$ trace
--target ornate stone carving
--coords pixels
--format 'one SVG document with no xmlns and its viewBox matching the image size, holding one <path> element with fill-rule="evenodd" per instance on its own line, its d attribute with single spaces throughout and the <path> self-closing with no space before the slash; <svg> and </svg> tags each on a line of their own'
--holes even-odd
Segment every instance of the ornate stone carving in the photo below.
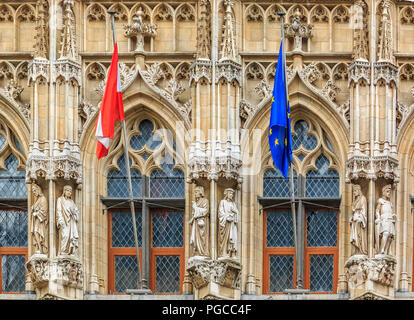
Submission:
<svg viewBox="0 0 414 320">
<path fill-rule="evenodd" d="M 190 84 L 194 82 L 198 82 L 202 79 L 204 79 L 209 83 L 211 83 L 212 79 L 212 65 L 210 60 L 198 59 L 190 65 Z"/>
<path fill-rule="evenodd" d="M 398 159 L 395 158 L 391 156 L 385 155 L 381 155 L 379 156 L 374 156 L 372 160 L 373 161 L 373 165 L 375 178 L 383 178 L 391 180 L 396 183 L 399 182 L 398 163 Z"/>
<path fill-rule="evenodd" d="M 400 17 L 401 24 L 414 24 L 414 8 L 412 7 L 408 6 L 404 8 L 401 13 L 401 19 Z"/>
<path fill-rule="evenodd" d="M 220 284 L 222 286 L 236 289 L 240 289 L 240 277 L 241 269 L 239 263 L 231 259 L 220 259 L 215 261 L 213 265 L 212 272 L 212 280 L 216 283 Z"/>
<path fill-rule="evenodd" d="M 35 22 L 36 18 L 36 15 L 31 6 L 27 5 L 23 5 L 19 8 L 19 12 L 17 16 L 17 20 L 20 22 Z M 39 0 L 40 5 L 43 5 L 42 2 L 47 0 Z"/>
<path fill-rule="evenodd" d="M 371 281 L 387 287 L 393 287 L 396 259 L 390 256 L 384 255 L 377 255 L 373 258 L 368 258 L 363 255 L 355 255 L 346 261 L 345 268 L 347 268 L 346 275 L 350 288 L 355 288 L 368 281 Z"/>
<path fill-rule="evenodd" d="M 316 63 L 314 62 L 312 62 L 309 64 L 299 72 L 301 78 L 305 79 L 305 80 L 311 84 L 315 83 L 314 82 L 322 77 L 322 74 L 316 65 Z"/>
<path fill-rule="evenodd" d="M 204 192 L 204 188 L 201 186 L 196 186 L 194 190 L 195 200 L 192 204 L 192 217 L 189 222 L 191 227 L 190 246 L 192 247 L 194 256 L 209 256 L 209 201 L 205 197 Z"/>
<path fill-rule="evenodd" d="M 336 96 L 340 89 L 332 80 L 328 80 L 323 88 L 322 87 L 321 93 L 327 98 L 332 101 L 334 101 L 336 100 Z"/>
<path fill-rule="evenodd" d="M 41 288 L 47 285 L 49 281 L 49 261 L 46 255 L 42 254 L 34 254 L 26 264 L 26 268 L 33 284 L 35 288 Z"/>
<path fill-rule="evenodd" d="M 193 285 L 197 290 L 209 284 L 210 279 L 210 274 L 212 261 L 210 260 L 201 259 L 196 257 L 191 257 L 188 262 L 186 269 L 190 276 Z"/>
<path fill-rule="evenodd" d="M 56 81 L 60 76 L 66 81 L 75 80 L 78 86 L 82 85 L 81 84 L 82 78 L 81 73 L 82 75 L 82 68 L 79 62 L 68 59 L 63 58 L 58 60 L 52 64 L 52 71 L 51 78 L 52 82 L 56 82 Z"/>
<path fill-rule="evenodd" d="M 239 107 L 240 112 L 240 116 L 241 118 L 246 120 L 253 114 L 254 110 L 254 108 L 247 100 L 243 99 L 240 102 L 240 109 Z"/>
<path fill-rule="evenodd" d="M 127 22 L 128 18 L 128 12 L 126 8 L 122 5 L 118 3 L 111 7 L 112 10 L 115 11 L 114 16 L 114 20 L 116 21 L 120 21 Z"/>
<path fill-rule="evenodd" d="M 154 17 L 155 21 L 172 21 L 173 19 L 173 14 L 172 9 L 168 6 L 164 4 L 160 4 L 162 5 L 158 7 L 154 13 Z"/>
<path fill-rule="evenodd" d="M 254 4 L 250 6 L 249 6 L 246 12 L 246 15 L 247 21 L 252 22 L 262 22 L 264 19 L 263 14 L 261 9 L 258 5 Z"/>
<path fill-rule="evenodd" d="M 104 9 L 98 4 L 92 4 L 88 9 L 87 17 L 88 21 L 105 21 L 106 17 Z"/>
<path fill-rule="evenodd" d="M 368 14 L 368 6 L 364 0 L 356 0 L 353 7 L 355 11 L 354 14 L 353 26 L 352 27 L 354 31 L 354 37 L 353 60 L 362 60 L 367 61 L 369 57 L 369 47 Z"/>
<path fill-rule="evenodd" d="M 176 101 L 181 94 L 185 91 L 184 87 L 177 81 L 171 78 L 168 82 L 167 86 L 165 90 L 166 92 L 170 94 L 171 98 L 175 100 Z"/>
<path fill-rule="evenodd" d="M 235 19 L 232 7 L 234 6 L 233 0 L 224 0 L 225 14 L 224 18 L 223 35 L 222 43 L 221 60 L 229 60 L 237 62 L 239 61 L 239 58 L 237 50 L 235 35 Z"/>
<path fill-rule="evenodd" d="M 395 64 L 395 58 L 393 54 L 393 43 L 392 26 L 392 22 L 390 8 L 390 0 L 383 0 L 380 5 L 379 9 L 381 12 L 381 18 L 380 23 L 378 27 L 379 36 L 378 45 L 378 61 L 381 62 L 386 61 Z"/>
<path fill-rule="evenodd" d="M 392 204 L 390 200 L 391 194 L 391 185 L 387 185 L 382 188 L 382 196 L 378 199 L 375 214 L 375 244 L 376 252 L 380 254 L 390 254 L 391 245 L 395 237 L 395 225 L 397 218 L 396 214 L 394 213 Z"/>
<path fill-rule="evenodd" d="M 36 58 L 32 60 L 31 60 L 28 65 L 28 82 L 30 83 L 31 81 L 36 82 L 36 80 L 40 77 L 44 78 L 47 82 L 49 81 L 50 69 L 50 65 L 49 61 L 43 58 Z"/>
<path fill-rule="evenodd" d="M 15 19 L 13 19 L 13 15 L 11 11 L 8 6 L 7 6 L 3 4 L 3 5 L 0 6 L 0 21 L 7 21 L 11 22 Z"/>
<path fill-rule="evenodd" d="M 76 39 L 75 17 L 73 12 L 74 2 L 73 0 L 64 0 L 60 3 L 63 7 L 63 18 L 64 24 L 63 31 L 61 37 L 61 42 L 60 55 L 59 59 L 70 59 L 77 60 L 78 58 Z"/>
<path fill-rule="evenodd" d="M 265 79 L 261 81 L 260 81 L 258 85 L 254 88 L 255 93 L 262 99 L 268 98 L 272 96 L 273 93 L 271 88 L 267 81 Z"/>
<path fill-rule="evenodd" d="M 369 84 L 370 82 L 370 63 L 367 61 L 357 60 L 352 63 L 349 66 L 348 72 L 349 76 L 348 81 L 348 85 L 360 83 L 363 84 Z"/>
<path fill-rule="evenodd" d="M 393 82 L 394 84 L 398 84 L 398 68 L 394 65 L 388 62 L 377 62 L 375 63 L 374 64 L 374 83 L 377 84 L 379 80 L 384 80 L 387 85 Z"/>
<path fill-rule="evenodd" d="M 36 199 L 36 201 L 31 208 L 32 220 L 32 224 L 30 230 L 32 235 L 33 245 L 35 249 L 35 253 L 44 254 L 48 254 L 48 205 L 46 197 L 44 196 L 41 188 L 37 185 L 33 183 L 32 190 L 33 194 Z"/>
<path fill-rule="evenodd" d="M 20 95 L 24 89 L 13 79 L 11 79 L 4 88 L 0 88 L 0 93 L 2 93 L 6 99 L 10 101 L 18 109 L 25 120 L 29 123 L 30 123 L 30 119 L 31 109 L 30 104 L 26 104 L 21 101 Z"/>
<path fill-rule="evenodd" d="M 328 23 L 329 21 L 329 14 L 326 8 L 326 7 L 319 5 L 312 10 L 311 15 L 311 22 L 314 23 Z"/>
<path fill-rule="evenodd" d="M 130 25 L 124 25 L 124 36 L 128 38 L 136 38 L 137 45 L 135 51 L 138 52 L 144 52 L 144 37 L 155 37 L 157 34 L 157 26 L 154 24 L 143 23 L 143 12 L 141 6 L 133 18 L 133 23 Z"/>
<path fill-rule="evenodd" d="M 348 12 L 347 8 L 341 5 L 342 6 L 338 6 L 333 12 L 332 15 L 332 19 L 334 23 L 348 23 L 350 18 L 349 12 Z"/>
<path fill-rule="evenodd" d="M 218 210 L 219 211 L 218 218 L 219 237 L 218 238 L 218 257 L 236 257 L 238 253 L 238 226 L 240 218 L 239 215 L 240 215 L 236 205 L 233 199 L 235 193 L 232 188 L 227 188 L 224 192 L 224 198 L 220 202 Z"/>
<path fill-rule="evenodd" d="M 48 25 L 49 17 L 49 4 L 47 0 L 37 0 L 37 12 L 36 25 L 35 30 L 36 30 L 34 50 L 34 58 L 43 58 L 47 59 L 49 51 L 49 23 Z"/>
<path fill-rule="evenodd" d="M 195 19 L 195 14 L 194 9 L 191 5 L 187 4 L 183 4 L 178 10 L 176 17 L 178 21 L 194 21 Z"/>
<path fill-rule="evenodd" d="M 73 200 L 71 199 L 72 195 L 72 186 L 66 185 L 63 189 L 62 196 L 57 199 L 56 208 L 56 222 L 57 228 L 59 232 L 59 255 L 76 255 L 78 248 L 78 242 L 79 236 L 78 232 L 79 210 Z"/>
<path fill-rule="evenodd" d="M 70 256 L 60 256 L 57 258 L 56 269 L 56 273 L 57 277 L 52 280 L 59 283 L 65 286 L 70 287 L 81 289 L 83 288 L 83 270 L 82 265 L 79 260 Z"/>
<path fill-rule="evenodd" d="M 52 155 L 49 155 L 49 149 L 40 149 L 38 146 L 40 142 L 35 140 L 34 142 L 30 144 L 30 150 L 27 162 L 26 171 L 26 182 L 29 183 L 33 180 L 34 182 L 38 177 L 42 177 L 48 180 L 53 180 L 58 178 L 62 178 L 66 180 L 72 179 L 78 184 L 82 184 L 82 166 L 80 158 L 80 150 L 77 143 L 75 143 L 56 141 L 52 151 Z M 59 144 L 64 144 L 63 149 L 59 148 Z"/>
<path fill-rule="evenodd" d="M 356 180 L 360 178 L 372 178 L 373 174 L 371 168 L 371 162 L 369 157 L 368 156 L 360 155 L 353 155 L 347 160 L 346 165 L 346 173 L 345 175 L 346 183 L 350 183 L 351 181 Z"/>
<path fill-rule="evenodd" d="M 401 67 L 399 71 L 399 76 L 400 80 L 414 80 L 414 65 L 409 63 L 407 63 L 402 66 Z"/>
<path fill-rule="evenodd" d="M 313 34 L 313 25 L 304 23 L 302 21 L 303 16 L 300 11 L 299 7 L 297 7 L 294 16 L 293 14 L 293 19 L 292 23 L 285 24 L 285 32 L 286 38 L 293 38 L 295 42 L 294 51 L 302 51 L 302 39 L 312 38 Z"/>
<path fill-rule="evenodd" d="M 199 0 L 198 5 L 198 14 L 197 37 L 197 50 L 196 59 L 210 59 L 211 43 L 211 7 L 210 0 Z"/>
<path fill-rule="evenodd" d="M 350 100 L 349 100 L 344 103 L 338 106 L 338 109 L 337 109 L 344 119 L 346 119 L 347 123 L 350 123 Z"/>
<path fill-rule="evenodd" d="M 351 231 L 350 240 L 352 250 L 351 254 L 367 254 L 367 231 L 368 227 L 367 220 L 367 202 L 366 198 L 362 193 L 360 185 L 353 185 L 352 192 L 353 192 L 352 213 L 350 220 Z"/>
</svg>

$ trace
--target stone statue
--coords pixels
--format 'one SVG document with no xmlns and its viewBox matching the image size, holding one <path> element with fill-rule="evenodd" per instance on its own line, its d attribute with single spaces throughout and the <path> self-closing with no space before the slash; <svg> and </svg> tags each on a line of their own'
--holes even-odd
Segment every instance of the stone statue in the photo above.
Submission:
<svg viewBox="0 0 414 320">
<path fill-rule="evenodd" d="M 209 256 L 209 218 L 208 220 L 209 212 L 209 204 L 208 200 L 204 197 L 204 188 L 201 186 L 196 186 L 194 191 L 195 193 L 195 200 L 192 204 L 192 217 L 189 223 L 191 226 L 191 231 L 190 244 L 193 249 L 193 256 Z"/>
<path fill-rule="evenodd" d="M 375 247 L 378 254 L 389 254 L 390 250 L 391 243 L 395 236 L 395 229 L 396 215 L 393 211 L 392 204 L 390 201 L 391 191 L 391 185 L 387 185 L 382 188 L 382 197 L 377 201 L 377 205 L 375 213 Z"/>
<path fill-rule="evenodd" d="M 239 219 L 239 212 L 234 201 L 233 202 L 234 191 L 231 187 L 224 190 L 224 199 L 220 201 L 219 208 L 219 231 L 218 254 L 219 257 L 235 257 L 237 254 L 237 227 Z"/>
<path fill-rule="evenodd" d="M 36 199 L 36 201 L 31 208 L 32 216 L 31 231 L 33 243 L 35 249 L 35 253 L 47 254 L 48 252 L 47 236 L 48 228 L 48 205 L 46 197 L 44 196 L 41 188 L 37 185 L 33 183 L 32 190 L 33 194 Z"/>
<path fill-rule="evenodd" d="M 56 215 L 57 223 L 57 227 L 59 231 L 60 246 L 59 250 L 59 254 L 72 255 L 76 254 L 78 247 L 78 241 L 79 237 L 78 232 L 78 228 L 77 224 L 79 219 L 79 211 L 75 203 L 71 198 L 72 194 L 72 186 L 66 185 L 63 189 L 62 196 L 57 199 Z"/>
<path fill-rule="evenodd" d="M 351 229 L 350 242 L 352 246 L 352 255 L 359 254 L 367 254 L 367 202 L 366 197 L 362 194 L 360 185 L 354 185 L 353 188 L 352 216 L 350 220 Z"/>
</svg>

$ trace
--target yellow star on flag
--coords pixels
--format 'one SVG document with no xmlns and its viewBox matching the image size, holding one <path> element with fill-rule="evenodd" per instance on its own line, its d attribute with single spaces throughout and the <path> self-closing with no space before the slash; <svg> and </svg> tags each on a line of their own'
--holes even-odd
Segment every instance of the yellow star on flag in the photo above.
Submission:
<svg viewBox="0 0 414 320">
<path fill-rule="evenodd" d="M 290 113 L 287 113 L 287 117 L 289 120 L 290 116 Z"/>
<path fill-rule="evenodd" d="M 272 135 L 272 129 L 270 127 L 269 134 L 270 135 Z"/>
<path fill-rule="evenodd" d="M 275 146 L 279 144 L 278 139 L 275 139 Z"/>
<path fill-rule="evenodd" d="M 285 138 L 285 146 L 287 146 L 287 138 Z"/>
</svg>

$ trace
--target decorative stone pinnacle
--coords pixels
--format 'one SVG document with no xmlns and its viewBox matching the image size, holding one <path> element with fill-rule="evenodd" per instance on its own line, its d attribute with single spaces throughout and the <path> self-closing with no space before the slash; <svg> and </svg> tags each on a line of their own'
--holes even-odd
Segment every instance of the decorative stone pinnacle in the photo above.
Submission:
<svg viewBox="0 0 414 320">
<path fill-rule="evenodd" d="M 143 22 L 143 12 L 140 6 L 136 14 L 133 18 L 133 23 L 130 25 L 125 25 L 124 28 L 125 29 L 124 33 L 125 37 L 129 38 L 136 37 L 137 41 L 137 45 L 136 52 L 144 52 L 144 36 L 155 37 L 157 34 L 157 30 L 156 32 L 157 26 L 154 24 L 148 24 Z"/>
</svg>

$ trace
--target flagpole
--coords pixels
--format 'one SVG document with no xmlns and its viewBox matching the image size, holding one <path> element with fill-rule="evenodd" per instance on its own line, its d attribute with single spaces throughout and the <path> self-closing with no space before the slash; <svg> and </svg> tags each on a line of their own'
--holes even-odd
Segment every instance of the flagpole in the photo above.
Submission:
<svg viewBox="0 0 414 320">
<path fill-rule="evenodd" d="M 293 163 L 290 164 L 290 181 L 291 203 L 291 207 L 293 222 L 294 238 L 296 262 L 295 264 L 296 270 L 296 289 L 303 289 L 303 282 L 301 278 L 301 274 L 298 269 L 299 264 L 298 264 L 297 260 L 299 256 L 298 253 L 296 222 L 295 198 L 294 188 L 293 172 Z M 277 12 L 280 18 L 281 24 L 281 36 L 282 48 L 284 63 L 284 72 L 285 84 L 286 99 L 288 99 L 288 86 L 286 72 L 286 62 L 285 41 L 284 20 L 285 12 Z"/>
<path fill-rule="evenodd" d="M 134 237 L 136 250 L 136 255 L 138 271 L 138 278 L 137 289 L 142 289 L 142 280 L 141 282 L 142 277 L 140 265 L 138 238 L 136 224 L 135 210 L 133 196 L 132 183 L 131 179 L 129 159 L 127 143 L 127 133 L 126 128 L 125 119 L 121 121 L 123 126 L 124 148 L 124 153 L 129 189 L 129 200 L 132 218 L 133 226 Z M 106 11 L 111 15 L 111 24 L 113 39 L 114 46 L 116 42 L 116 36 L 114 28 L 114 17 L 115 11 L 111 10 Z"/>
</svg>

